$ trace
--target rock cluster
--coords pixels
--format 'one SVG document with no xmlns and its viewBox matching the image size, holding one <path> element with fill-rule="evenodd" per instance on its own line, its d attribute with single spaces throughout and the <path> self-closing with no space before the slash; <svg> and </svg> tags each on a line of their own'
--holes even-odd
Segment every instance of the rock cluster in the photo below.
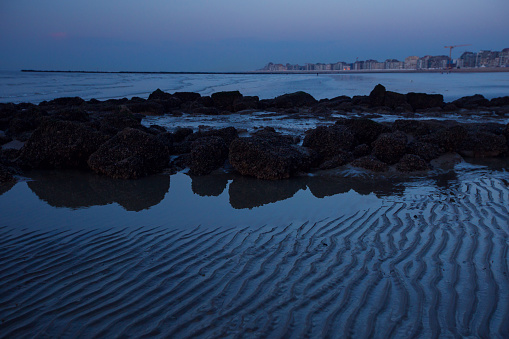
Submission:
<svg viewBox="0 0 509 339">
<path fill-rule="evenodd" d="M 12 181 L 20 169 L 57 168 L 89 169 L 114 178 L 133 179 L 164 171 L 173 171 L 188 167 L 192 175 L 204 175 L 226 165 L 243 175 L 272 180 L 287 178 L 299 173 L 319 169 L 330 169 L 349 164 L 374 171 L 386 171 L 391 168 L 401 172 L 425 171 L 431 168 L 430 162 L 446 153 L 457 153 L 465 157 L 508 157 L 509 124 L 461 124 L 453 121 L 400 119 L 392 123 L 379 123 L 366 118 L 342 118 L 329 125 L 322 125 L 307 131 L 301 145 L 295 136 L 284 135 L 270 128 L 262 129 L 248 137 L 240 138 L 236 129 L 232 127 L 207 131 L 179 128 L 171 132 L 160 126 L 145 127 L 140 123 L 146 114 L 228 114 L 241 111 L 262 110 L 287 114 L 306 112 L 320 116 L 336 112 L 408 113 L 451 110 L 468 110 L 473 111 L 489 109 L 498 114 L 509 112 L 509 97 L 488 100 L 479 95 L 465 97 L 445 104 L 441 95 L 418 93 L 401 94 L 389 91 L 378 84 L 368 96 L 340 97 L 318 101 L 305 92 L 287 94 L 271 99 L 244 96 L 237 91 L 215 93 L 210 96 L 187 92 L 166 93 L 158 89 L 146 99 L 136 98 L 86 101 L 80 98 L 61 98 L 38 104 L 0 104 L 0 145 L 16 143 L 22 147 L 4 147 L 0 153 L 0 182 Z"/>
</svg>

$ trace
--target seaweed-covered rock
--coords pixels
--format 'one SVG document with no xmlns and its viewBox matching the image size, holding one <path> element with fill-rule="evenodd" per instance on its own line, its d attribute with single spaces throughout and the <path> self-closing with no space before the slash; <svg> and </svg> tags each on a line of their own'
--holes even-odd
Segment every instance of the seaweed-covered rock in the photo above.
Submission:
<svg viewBox="0 0 509 339">
<path fill-rule="evenodd" d="M 405 134 L 401 132 L 396 132 L 392 133 L 386 133 L 382 134 L 372 143 L 373 149 L 372 153 L 380 160 L 388 164 L 393 164 L 397 163 L 406 152 L 407 138 Z"/>
<path fill-rule="evenodd" d="M 177 98 L 183 102 L 190 102 L 199 100 L 201 97 L 202 96 L 198 93 L 190 92 L 176 92 L 172 95 Z"/>
<path fill-rule="evenodd" d="M 104 133 L 111 135 L 114 135 L 126 128 L 141 128 L 141 120 L 136 118 L 136 116 L 130 113 L 124 112 L 112 112 L 104 115 L 100 117 L 100 125 L 99 130 Z"/>
<path fill-rule="evenodd" d="M 469 132 L 459 147 L 459 152 L 462 156 L 480 158 L 489 157 L 496 157 L 507 152 L 508 150 L 507 139 L 502 135 L 498 135 L 488 132 L 479 131 L 475 132 Z"/>
<path fill-rule="evenodd" d="M 219 137 L 223 139 L 227 147 L 229 147 L 232 141 L 238 138 L 238 134 L 237 130 L 233 127 L 225 127 L 227 128 L 215 129 L 207 131 L 199 131 L 188 136 L 185 140 L 192 141 L 197 140 L 201 138 L 210 137 Z"/>
<path fill-rule="evenodd" d="M 356 146 L 353 151 L 353 156 L 357 158 L 360 157 L 365 156 L 370 154 L 372 150 L 370 146 L 367 144 L 362 144 L 357 146 Z"/>
<path fill-rule="evenodd" d="M 6 133 L 4 131 L 0 130 L 0 146 L 5 144 L 13 140 L 12 139 L 12 138 L 6 135 Z"/>
<path fill-rule="evenodd" d="M 505 97 L 500 97 L 491 99 L 490 102 L 490 106 L 494 107 L 499 106 L 509 106 L 509 96 L 503 96 Z"/>
<path fill-rule="evenodd" d="M 396 169 L 401 172 L 405 172 L 424 171 L 429 170 L 429 166 L 425 160 L 418 156 L 413 154 L 405 154 L 396 165 Z"/>
<path fill-rule="evenodd" d="M 169 93 L 164 92 L 158 88 L 159 89 L 157 89 L 149 95 L 148 100 L 169 100 L 173 98 L 173 97 L 174 96 Z"/>
<path fill-rule="evenodd" d="M 441 153 L 452 152 L 457 152 L 460 146 L 467 134 L 467 131 L 465 127 L 460 125 L 456 125 L 445 128 L 440 128 L 433 132 L 427 135 L 421 136 L 416 140 L 429 143 L 436 145 L 440 148 Z"/>
<path fill-rule="evenodd" d="M 1 163 L 0 164 L 0 183 L 5 183 L 15 181 L 13 174 L 13 172 L 6 166 Z M 1 186 L 0 189 L 0 195 L 4 192 L 1 192 L 2 188 Z"/>
<path fill-rule="evenodd" d="M 243 95 L 238 91 L 225 91 L 221 92 L 218 92 L 214 93 L 210 96 L 213 101 L 215 106 L 221 109 L 226 110 L 232 112 L 234 111 L 234 106 L 235 102 L 240 101 L 243 97 Z"/>
<path fill-rule="evenodd" d="M 412 141 L 407 147 L 407 153 L 411 154 L 416 155 L 428 162 L 440 156 L 442 153 L 437 145 L 425 142 L 416 141 Z"/>
<path fill-rule="evenodd" d="M 369 155 L 357 159 L 352 162 L 351 163 L 352 166 L 367 169 L 376 172 L 383 172 L 387 171 L 389 167 L 388 166 L 387 164 L 381 161 L 374 156 L 373 155 Z"/>
<path fill-rule="evenodd" d="M 63 109 L 58 111 L 53 114 L 52 117 L 56 119 L 69 121 L 82 122 L 86 122 L 90 121 L 90 119 L 89 115 L 84 109 L 80 108 L 65 108 Z"/>
<path fill-rule="evenodd" d="M 480 107 L 485 107 L 490 105 L 490 102 L 484 96 L 479 94 L 475 94 L 475 95 L 463 97 L 452 102 L 456 107 L 461 108 L 472 109 Z"/>
<path fill-rule="evenodd" d="M 317 128 L 306 131 L 306 135 L 303 141 L 303 146 L 313 149 L 325 158 L 329 158 L 339 154 L 343 151 L 349 151 L 353 149 L 357 143 L 353 132 L 348 127 L 341 125 L 335 125 L 331 126 L 318 126 Z"/>
<path fill-rule="evenodd" d="M 29 139 L 21 149 L 18 161 L 19 165 L 26 168 L 87 168 L 87 161 L 90 155 L 97 150 L 102 143 L 106 141 L 108 137 L 103 134 L 92 129 L 83 124 L 69 121 L 47 120 L 41 124 L 39 128 L 34 131 Z"/>
<path fill-rule="evenodd" d="M 169 159 L 168 151 L 164 144 L 159 141 L 152 135 L 133 128 L 126 128 L 101 146 L 97 151 L 92 154 L 88 160 L 89 167 L 96 172 L 104 174 L 114 178 L 127 179 L 133 179 L 159 172 L 168 165 Z"/>
<path fill-rule="evenodd" d="M 318 102 L 314 97 L 307 93 L 302 91 L 286 94 L 279 96 L 274 99 L 274 106 L 278 108 L 285 108 L 304 107 L 308 107 L 313 105 Z"/>
<path fill-rule="evenodd" d="M 347 119 L 336 122 L 337 125 L 341 124 L 347 126 L 349 130 L 353 132 L 357 142 L 361 144 L 370 144 L 377 139 L 379 135 L 383 133 L 387 133 L 392 132 L 390 128 L 386 126 L 372 120 L 364 118 L 358 118 L 354 119 Z"/>
<path fill-rule="evenodd" d="M 233 104 L 233 112 L 237 112 L 250 109 L 256 109 L 260 108 L 259 97 L 257 96 L 244 96 L 240 99 L 236 100 Z"/>
<path fill-rule="evenodd" d="M 352 153 L 344 151 L 341 151 L 340 153 L 334 156 L 328 160 L 322 163 L 319 168 L 323 170 L 330 169 L 342 166 L 348 164 L 351 160 L 352 162 L 353 158 Z"/>
<path fill-rule="evenodd" d="M 22 140 L 24 141 L 28 139 L 29 135 L 30 134 L 25 132 L 32 132 L 40 125 L 43 120 L 48 114 L 47 112 L 37 107 L 33 107 L 28 109 L 17 112 L 12 118 L 9 123 L 8 134 L 16 139 Z"/>
<path fill-rule="evenodd" d="M 376 106 L 383 106 L 384 104 L 386 92 L 386 88 L 382 85 L 381 84 L 377 84 L 374 88 L 369 94 L 369 98 L 371 105 Z"/>
<path fill-rule="evenodd" d="M 205 175 L 222 166 L 228 157 L 228 148 L 223 138 L 215 136 L 211 136 L 198 139 L 192 143 L 189 164 L 191 174 L 198 175 Z"/>
<path fill-rule="evenodd" d="M 85 101 L 85 100 L 79 97 L 60 97 L 62 98 L 57 98 L 50 101 L 41 103 L 40 105 L 43 106 L 68 106 L 66 107 L 75 106 L 79 106 L 86 102 Z"/>
<path fill-rule="evenodd" d="M 403 132 L 415 135 L 423 135 L 431 133 L 430 126 L 424 121 L 403 119 L 399 119 L 394 121 L 392 126 L 394 130 L 403 131 Z"/>
<path fill-rule="evenodd" d="M 230 148 L 229 159 L 232 166 L 243 175 L 247 175 L 262 179 L 274 180 L 288 178 L 297 172 L 309 169 L 311 161 L 310 154 L 304 149 L 290 143 L 282 141 L 276 142 L 272 140 L 257 136 L 253 137 L 241 138 L 236 139 L 231 143 Z"/>
<path fill-rule="evenodd" d="M 439 94 L 435 94 L 417 93 L 411 92 L 406 94 L 406 101 L 411 105 L 414 110 L 429 109 L 429 108 L 442 107 L 444 104 L 443 95 Z"/>
</svg>

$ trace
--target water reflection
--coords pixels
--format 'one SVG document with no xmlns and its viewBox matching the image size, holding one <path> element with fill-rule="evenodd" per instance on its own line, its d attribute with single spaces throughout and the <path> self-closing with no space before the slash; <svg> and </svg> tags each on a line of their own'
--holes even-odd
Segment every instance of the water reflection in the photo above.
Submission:
<svg viewBox="0 0 509 339">
<path fill-rule="evenodd" d="M 27 183 L 28 187 L 42 200 L 54 207 L 64 207 L 73 209 L 117 203 L 128 211 L 140 211 L 158 204 L 163 200 L 170 187 L 170 177 L 166 175 L 156 175 L 136 180 L 116 180 L 88 172 L 74 171 L 34 171 L 27 174 L 32 180 Z"/>
<path fill-rule="evenodd" d="M 231 179 L 231 175 L 224 173 L 223 174 L 200 176 L 196 176 L 190 175 L 192 182 L 192 189 L 193 193 L 203 197 L 208 196 L 217 196 L 221 195 L 226 188 L 230 179 Z"/>
<path fill-rule="evenodd" d="M 229 187 L 229 192 L 230 204 L 233 208 L 238 209 L 253 208 L 291 198 L 301 189 L 306 190 L 306 181 L 302 178 L 297 178 L 275 181 L 267 181 L 248 177 L 236 176 L 231 183 Z"/>
<path fill-rule="evenodd" d="M 213 197 L 228 204 L 234 209 L 250 209 L 290 199 L 300 191 L 308 191 L 318 199 L 354 192 L 362 196 L 374 195 L 378 198 L 390 196 L 403 196 L 407 187 L 431 187 L 443 191 L 457 188 L 464 173 L 481 168 L 478 164 L 467 164 L 458 171 L 449 171 L 442 173 L 428 173 L 426 178 L 374 176 L 348 172 L 338 173 L 323 173 L 319 175 L 299 177 L 277 181 L 266 181 L 231 173 L 222 173 L 205 176 L 195 176 L 180 174 L 171 177 L 176 185 L 170 196 L 177 198 L 187 196 L 191 190 L 195 197 Z M 54 207 L 76 209 L 117 203 L 127 211 L 142 211 L 161 204 L 170 189 L 170 175 L 156 175 L 137 180 L 116 180 L 88 172 L 55 170 L 56 171 L 33 171 L 27 174 L 31 180 L 25 183 L 39 199 Z M 0 185 L 0 195 L 7 193 L 15 184 L 5 183 Z M 211 204 L 212 200 L 196 201 L 192 204 Z M 500 170 L 506 172 L 507 162 L 498 165 Z"/>
<path fill-rule="evenodd" d="M 14 181 L 12 182 L 6 182 L 4 183 L 0 182 L 0 196 L 7 192 L 13 187 L 14 187 L 15 183 Z"/>
</svg>

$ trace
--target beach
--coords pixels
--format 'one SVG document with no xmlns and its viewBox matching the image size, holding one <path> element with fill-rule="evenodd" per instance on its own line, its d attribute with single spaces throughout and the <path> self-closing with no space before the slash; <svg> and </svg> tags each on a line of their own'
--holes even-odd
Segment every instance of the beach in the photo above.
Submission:
<svg viewBox="0 0 509 339">
<path fill-rule="evenodd" d="M 172 194 L 145 212 L 144 221 L 129 222 L 131 212 L 115 210 L 116 219 L 101 218 L 100 210 L 115 205 L 64 208 L 62 215 L 47 227 L 42 219 L 32 224 L 3 225 L 1 241 L 1 337 L 106 337 L 114 335 L 176 337 L 302 337 L 408 337 L 455 336 L 504 337 L 509 332 L 508 221 L 509 190 L 506 171 L 496 171 L 477 165 L 464 165 L 455 171 L 438 177 L 434 183 L 421 179 L 380 192 L 381 186 L 371 185 L 372 190 L 340 185 L 346 193 L 321 189 L 311 181 L 292 197 L 288 195 L 278 202 L 238 207 L 249 213 L 238 221 L 219 216 L 234 209 L 225 207 L 235 194 L 234 182 L 229 182 L 229 193 L 223 192 L 216 199 L 226 201 L 218 210 L 212 219 L 201 206 L 184 213 L 201 215 L 199 223 L 192 227 L 176 218 L 173 223 L 172 212 L 157 214 L 157 207 L 166 209 L 174 203 L 173 196 L 187 196 L 180 192 Z M 73 216 L 85 219 L 87 225 L 72 226 Z M 4 207 L 7 193 L 0 197 Z"/>
<path fill-rule="evenodd" d="M 369 95 L 319 100 L 303 91 L 262 100 L 233 91 L 213 93 L 210 97 L 191 92 L 166 93 L 157 89 L 146 98 L 86 100 L 74 97 L 51 100 L 37 105 L 27 103 L 0 105 L 8 120 L 5 136 L 13 138 L 3 146 L 1 166 L 14 178 L 0 183 L 0 337 L 162 337 L 195 338 L 254 337 L 258 338 L 301 337 L 507 337 L 509 333 L 509 210 L 507 97 L 466 96 L 447 103 L 437 94 L 391 92 L 378 84 Z"/>
</svg>

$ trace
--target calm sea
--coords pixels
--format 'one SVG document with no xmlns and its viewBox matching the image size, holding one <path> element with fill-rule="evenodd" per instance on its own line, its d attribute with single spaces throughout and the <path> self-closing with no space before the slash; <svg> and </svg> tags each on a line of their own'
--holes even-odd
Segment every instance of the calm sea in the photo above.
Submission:
<svg viewBox="0 0 509 339">
<path fill-rule="evenodd" d="M 87 99 L 105 99 L 137 96 L 145 98 L 157 88 L 172 93 L 176 91 L 190 91 L 208 95 L 220 91 L 238 90 L 245 95 L 256 95 L 263 99 L 297 91 L 306 91 L 318 99 L 335 97 L 341 95 L 367 95 L 377 83 L 381 83 L 389 90 L 401 93 L 418 92 L 443 94 L 446 101 L 451 101 L 466 95 L 481 94 L 489 99 L 509 95 L 509 73 L 457 73 L 449 74 L 433 73 L 429 74 L 413 73 L 396 74 L 392 73 L 372 74 L 313 75 L 303 74 L 278 75 L 270 74 L 244 74 L 236 75 L 214 74 L 86 74 L 78 73 L 27 73 L 15 71 L 2 71 L 0 75 L 0 102 L 26 102 L 37 103 L 59 97 L 78 96 Z"/>
</svg>

